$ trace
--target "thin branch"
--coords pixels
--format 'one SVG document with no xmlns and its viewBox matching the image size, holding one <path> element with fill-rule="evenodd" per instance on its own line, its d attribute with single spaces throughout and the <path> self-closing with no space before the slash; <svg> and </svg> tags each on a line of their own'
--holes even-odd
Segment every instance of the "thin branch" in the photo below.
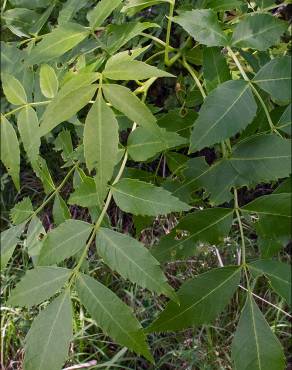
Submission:
<svg viewBox="0 0 292 370">
<path fill-rule="evenodd" d="M 89 368 L 96 365 L 97 363 L 97 361 L 95 360 L 91 360 L 93 361 L 90 361 L 86 363 L 75 365 L 65 368 L 61 369 L 64 370 L 71 370 L 80 369 Z"/>
</svg>

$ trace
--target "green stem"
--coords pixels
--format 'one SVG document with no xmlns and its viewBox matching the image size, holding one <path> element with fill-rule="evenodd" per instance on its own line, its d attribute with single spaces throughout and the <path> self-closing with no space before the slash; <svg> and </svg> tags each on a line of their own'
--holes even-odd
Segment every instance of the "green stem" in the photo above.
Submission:
<svg viewBox="0 0 292 370">
<path fill-rule="evenodd" d="M 246 248 L 244 234 L 243 227 L 241 219 L 239 210 L 240 210 L 238 202 L 238 195 L 237 190 L 238 189 L 234 188 L 234 210 L 236 214 L 239 227 L 240 231 L 241 239 L 242 259 L 242 262 L 243 266 L 246 266 Z"/>
<path fill-rule="evenodd" d="M 142 32 L 139 34 L 144 37 L 148 38 L 152 40 L 164 48 L 166 47 L 166 43 L 158 38 L 149 34 Z M 169 45 L 168 44 L 168 49 L 171 51 L 176 51 L 177 49 L 172 47 Z"/>
<path fill-rule="evenodd" d="M 165 50 L 165 59 L 164 57 L 165 65 L 168 66 L 169 66 L 169 51 L 170 39 L 172 22 L 173 14 L 174 14 L 175 0 L 172 0 L 170 3 L 168 20 L 167 27 L 166 39 Z"/>
<path fill-rule="evenodd" d="M 79 163 L 77 162 L 68 172 L 61 183 L 60 184 L 49 196 L 33 213 L 27 220 L 26 222 L 30 221 L 33 217 L 37 215 L 50 201 L 63 187 L 66 183 L 69 178 L 75 169 L 78 167 Z"/>
<path fill-rule="evenodd" d="M 28 103 L 16 108 L 15 109 L 4 114 L 5 118 L 6 117 L 17 112 L 18 111 L 28 106 L 32 106 L 45 105 L 50 103 L 52 101 L 50 100 L 47 101 L 37 102 Z"/>
<path fill-rule="evenodd" d="M 272 132 L 277 131 L 273 123 L 268 109 L 265 103 L 250 79 L 249 79 L 240 63 L 239 59 L 237 57 L 230 47 L 227 46 L 227 49 L 229 54 L 232 58 L 245 81 L 249 82 L 250 85 L 253 91 L 259 100 L 263 108 L 268 121 L 270 127 Z"/>
<path fill-rule="evenodd" d="M 207 95 L 206 94 L 200 81 L 196 75 L 192 68 L 187 62 L 185 58 L 183 58 L 183 61 L 181 63 L 188 71 L 191 75 L 195 82 L 196 82 L 197 86 L 199 89 L 203 98 L 205 99 Z"/>
</svg>

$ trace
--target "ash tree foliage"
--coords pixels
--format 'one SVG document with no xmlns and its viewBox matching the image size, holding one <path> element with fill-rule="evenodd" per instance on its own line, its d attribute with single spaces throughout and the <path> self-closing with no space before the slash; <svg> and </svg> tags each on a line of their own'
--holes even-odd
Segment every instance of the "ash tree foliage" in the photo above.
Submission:
<svg viewBox="0 0 292 370">
<path fill-rule="evenodd" d="M 273 370 L 285 369 L 286 364 L 283 348 L 254 299 L 253 289 L 258 278 L 263 277 L 269 281 L 270 289 L 283 298 L 287 307 L 291 300 L 290 267 L 278 257 L 290 238 L 291 214 L 291 62 L 286 41 L 290 25 L 273 10 L 278 6 L 272 1 L 187 1 L 163 0 L 37 1 L 9 0 L 2 17 L 7 28 L 14 36 L 13 41 L 2 43 L 2 86 L 6 101 L 1 118 L 1 159 L 17 190 L 21 190 L 20 171 L 21 162 L 26 161 L 43 184 L 45 199 L 37 206 L 26 196 L 11 209 L 11 227 L 1 233 L 1 267 L 6 268 L 21 237 L 26 239 L 25 248 L 34 263 L 9 294 L 7 305 L 30 308 L 46 301 L 33 321 L 25 341 L 24 370 L 59 370 L 65 365 L 73 332 L 71 295 L 76 296 L 98 326 L 117 343 L 144 357 L 151 363 L 154 359 L 146 335 L 157 332 L 173 332 L 211 323 L 228 305 L 240 285 L 245 287 L 245 299 L 230 350 L 234 369 Z M 233 223 L 240 231 L 241 258 L 232 265 L 215 268 L 186 281 L 175 292 L 163 272 L 165 262 L 183 260 L 193 255 L 199 242 L 217 246 L 229 235 Z M 92 276 L 87 267 L 88 255 L 94 244 L 96 255 L 114 272 L 154 294 L 167 296 L 168 302 L 147 327 L 141 325 L 128 305 L 111 289 Z M 133 236 L 116 231 L 106 213 L 112 204 L 139 220 L 175 213 L 179 223 L 150 250 Z M 60 153 L 67 174 L 57 185 L 46 161 L 43 145 Z M 274 191 L 241 205 L 238 194 L 241 188 L 254 189 L 259 183 L 272 184 Z M 246 219 L 256 235 L 259 251 L 257 260 L 249 260 L 243 223 Z M 153 104 L 152 89 L 159 84 L 174 87 L 165 109 Z M 162 177 L 141 168 L 159 158 L 166 161 L 168 172 Z M 68 205 L 76 205 L 89 209 L 91 222 L 73 219 Z M 46 232 L 39 217 L 45 206 L 51 206 L 55 227 Z M 168 15 L 163 24 L 151 23 L 145 14 L 156 7 Z M 73 184 L 70 196 L 65 200 L 60 193 L 67 183 Z M 206 149 L 214 154 L 215 160 L 205 161 Z M 173 34 L 179 35 L 180 44 L 172 46 Z"/>
</svg>

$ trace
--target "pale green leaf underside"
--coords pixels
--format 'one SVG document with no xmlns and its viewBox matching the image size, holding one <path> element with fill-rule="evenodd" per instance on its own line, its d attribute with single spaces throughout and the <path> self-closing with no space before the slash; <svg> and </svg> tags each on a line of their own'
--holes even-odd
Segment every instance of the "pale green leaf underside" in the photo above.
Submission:
<svg viewBox="0 0 292 370">
<path fill-rule="evenodd" d="M 6 168 L 7 172 L 11 177 L 14 183 L 15 187 L 19 190 L 20 185 L 19 181 L 20 161 L 20 152 L 19 145 L 16 133 L 11 123 L 3 116 L 1 116 L 0 130 L 1 148 L 1 160 Z"/>
<path fill-rule="evenodd" d="M 22 105 L 27 103 L 27 97 L 24 88 L 18 79 L 17 79 L 13 76 L 9 74 L 6 73 L 2 75 L 2 86 L 4 93 L 6 97 L 9 102 L 15 105 Z"/>
<path fill-rule="evenodd" d="M 31 201 L 29 197 L 25 197 L 12 208 L 10 212 L 10 217 L 13 223 L 16 225 L 20 224 L 28 219 L 33 213 L 33 207 Z"/>
<path fill-rule="evenodd" d="M 69 277 L 71 272 L 70 270 L 64 268 L 54 267 L 37 267 L 33 269 L 28 271 L 12 291 L 8 300 L 8 304 L 14 306 L 22 306 L 31 307 L 40 303 L 49 298 L 62 288 L 65 283 Z"/>
<path fill-rule="evenodd" d="M 25 342 L 24 370 L 61 370 L 68 355 L 69 345 L 73 335 L 72 310 L 72 306 L 70 300 L 70 294 L 68 290 L 54 300 L 42 311 L 40 313 L 34 321 L 26 337 Z"/>
<path fill-rule="evenodd" d="M 280 343 L 271 330 L 263 315 L 256 304 L 251 294 L 248 294 L 247 300 L 243 309 L 232 345 L 232 358 L 234 362 L 236 370 L 267 370 L 271 369 L 276 370 L 284 370 L 285 366 L 285 357 Z"/>
<path fill-rule="evenodd" d="M 118 150 L 119 137 L 118 130 L 118 123 L 112 110 L 108 107 L 103 99 L 100 93 L 88 114 L 85 122 L 84 133 L 84 153 L 87 167 L 90 172 L 95 168 L 96 174 L 95 178 L 96 182 L 97 193 L 99 196 L 99 205 L 101 205 L 107 189 L 107 182 L 111 179 L 116 161 Z"/>
<path fill-rule="evenodd" d="M 188 140 L 174 132 L 169 132 L 161 128 L 159 136 L 144 128 L 140 127 L 129 134 L 127 146 L 128 152 L 131 158 L 136 161 L 145 161 L 151 158 L 157 154 L 161 152 L 178 146 L 187 144 Z"/>
<path fill-rule="evenodd" d="M 27 106 L 21 110 L 18 116 L 17 122 L 18 128 L 23 144 L 25 150 L 30 161 L 33 162 L 37 160 L 41 143 L 40 137 L 38 117 L 35 111 L 32 107 Z"/>
<path fill-rule="evenodd" d="M 89 31 L 81 25 L 73 23 L 67 23 L 63 25 L 56 28 L 50 33 L 44 36 L 40 42 L 34 47 L 29 55 L 26 60 L 26 64 L 38 64 L 43 62 L 47 62 L 60 56 L 64 54 L 75 46 L 87 37 L 89 33 Z"/>
<path fill-rule="evenodd" d="M 42 64 L 40 70 L 40 87 L 42 92 L 44 96 L 51 99 L 55 96 L 58 90 L 58 81 L 57 77 L 53 68 L 47 64 Z"/>
<path fill-rule="evenodd" d="M 0 233 L 0 239 L 1 261 L 1 270 L 5 268 L 9 260 L 10 259 L 17 244 L 20 236 L 24 229 L 25 225 L 21 224 L 21 225 L 14 226 Z"/>
<path fill-rule="evenodd" d="M 125 346 L 152 361 L 152 357 L 148 349 L 145 336 L 143 332 L 140 324 L 133 314 L 130 308 L 117 297 L 113 292 L 93 278 L 82 274 L 78 279 L 76 288 L 81 301 L 97 324 L 99 326 L 111 337 L 120 344 Z"/>
<path fill-rule="evenodd" d="M 127 61 L 118 61 L 115 63 L 110 63 L 112 64 L 107 63 L 103 72 L 103 75 L 107 78 L 114 80 L 142 80 L 154 77 L 175 77 L 169 73 L 164 71 L 140 61 L 129 60 Z"/>
<path fill-rule="evenodd" d="M 96 84 L 95 86 L 90 84 L 97 79 L 97 73 L 85 73 L 72 78 L 65 84 L 63 86 L 53 100 L 47 107 L 41 119 L 40 130 L 41 137 L 42 136 L 48 133 L 60 123 L 69 119 L 87 104 L 93 96 L 97 88 Z"/>
<path fill-rule="evenodd" d="M 167 280 L 162 271 L 157 260 L 154 258 L 146 247 L 135 239 L 127 235 L 116 232 L 106 228 L 101 228 L 98 232 L 96 238 L 96 246 L 98 254 L 102 257 L 105 263 L 124 277 L 144 288 L 146 288 L 159 294 L 164 294 L 173 299 L 176 299 L 173 289 L 168 285 Z"/>
<path fill-rule="evenodd" d="M 187 204 L 182 202 L 178 199 L 171 195 L 172 194 L 162 188 L 153 186 L 152 184 L 133 179 L 124 178 L 112 187 L 113 196 L 117 204 L 123 211 L 138 215 L 144 215 L 155 216 L 172 212 L 188 211 L 190 208 Z"/>
</svg>

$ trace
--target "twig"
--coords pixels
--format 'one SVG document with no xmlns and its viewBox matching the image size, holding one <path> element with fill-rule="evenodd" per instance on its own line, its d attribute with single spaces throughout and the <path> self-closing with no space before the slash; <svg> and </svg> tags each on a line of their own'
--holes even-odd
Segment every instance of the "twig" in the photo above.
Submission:
<svg viewBox="0 0 292 370">
<path fill-rule="evenodd" d="M 71 370 L 80 369 L 89 368 L 96 365 L 97 363 L 97 361 L 95 360 L 91 360 L 93 361 L 90 361 L 86 363 L 75 365 L 62 369 L 65 370 Z"/>
</svg>

